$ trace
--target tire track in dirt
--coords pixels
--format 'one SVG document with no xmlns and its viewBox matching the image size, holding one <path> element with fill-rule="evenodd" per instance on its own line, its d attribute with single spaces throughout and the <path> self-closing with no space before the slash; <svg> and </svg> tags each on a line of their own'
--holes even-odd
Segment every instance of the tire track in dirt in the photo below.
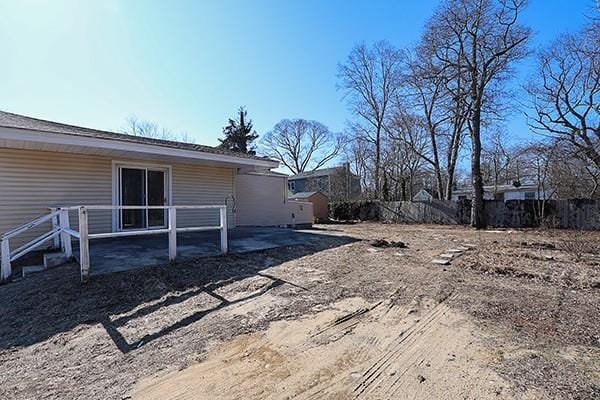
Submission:
<svg viewBox="0 0 600 400">
<path fill-rule="evenodd" d="M 461 315 L 449 308 L 445 301 L 455 299 L 457 295 L 451 295 L 439 303 L 425 296 L 416 296 L 410 304 L 398 305 L 391 299 L 371 305 L 358 298 L 342 300 L 329 309 L 301 320 L 276 322 L 266 331 L 237 338 L 214 349 L 204 362 L 177 372 L 139 382 L 132 397 L 142 399 L 276 399 L 285 398 L 308 399 L 404 399 L 457 398 L 504 398 L 497 395 L 510 386 L 484 365 L 484 358 L 476 354 L 484 348 L 474 344 L 473 325 Z"/>
<path fill-rule="evenodd" d="M 355 399 L 360 398 L 363 393 L 368 393 L 373 386 L 379 387 L 385 380 L 383 376 L 386 371 L 392 364 L 397 363 L 400 357 L 406 358 L 406 353 L 412 351 L 419 351 L 420 349 L 414 346 L 422 337 L 433 329 L 437 327 L 436 324 L 449 308 L 442 302 L 437 305 L 414 324 L 405 331 L 401 332 L 397 340 L 393 342 L 380 358 L 375 361 L 365 372 L 365 377 L 359 385 L 354 389 Z M 403 373 L 398 376 L 391 385 L 390 390 L 410 368 L 410 364 L 405 369 Z"/>
</svg>

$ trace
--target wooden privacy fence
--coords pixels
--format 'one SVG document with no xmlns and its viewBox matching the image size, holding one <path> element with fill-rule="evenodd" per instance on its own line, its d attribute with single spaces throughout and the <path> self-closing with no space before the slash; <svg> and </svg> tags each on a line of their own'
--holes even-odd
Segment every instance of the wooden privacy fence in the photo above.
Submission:
<svg viewBox="0 0 600 400">
<path fill-rule="evenodd" d="M 600 200 L 573 199 L 571 200 L 512 200 L 504 202 L 485 200 L 485 206 L 486 218 L 489 226 L 504 228 L 547 227 L 566 229 L 574 229 L 595 230 L 600 229 Z M 471 204 L 470 200 L 452 201 L 432 200 L 434 201 L 412 202 L 406 201 L 394 202 L 370 201 L 330 204 L 330 216 L 335 219 L 344 220 L 361 220 L 384 221 L 404 223 L 424 223 L 458 225 L 466 225 L 470 223 Z"/>
<path fill-rule="evenodd" d="M 169 244 L 168 248 L 170 261 L 175 261 L 177 254 L 177 233 L 186 232 L 220 230 L 221 252 L 226 255 L 228 251 L 227 228 L 227 209 L 225 205 L 194 205 L 189 206 L 72 206 L 53 209 L 50 213 L 22 226 L 5 233 L 1 238 L 1 256 L 0 283 L 11 276 L 11 262 L 36 249 L 49 240 L 53 238 L 55 247 L 61 246 L 63 251 L 68 258 L 73 257 L 71 238 L 79 240 L 79 251 L 82 282 L 88 282 L 90 277 L 90 264 L 89 241 L 94 239 L 113 238 L 167 233 Z M 168 217 L 167 228 L 149 229 L 136 229 L 113 232 L 89 234 L 89 228 L 88 215 L 90 210 L 147 210 L 166 210 Z M 177 227 L 177 210 L 212 210 L 219 210 L 219 225 L 190 227 Z M 10 239 L 52 219 L 52 230 L 16 249 L 11 252 L 10 245 Z M 78 230 L 71 229 L 69 218 L 69 211 L 76 211 L 78 216 Z"/>
</svg>

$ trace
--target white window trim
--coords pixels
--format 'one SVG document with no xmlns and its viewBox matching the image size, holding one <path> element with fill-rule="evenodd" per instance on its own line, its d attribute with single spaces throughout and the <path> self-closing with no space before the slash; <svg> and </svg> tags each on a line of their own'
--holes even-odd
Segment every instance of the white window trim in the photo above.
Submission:
<svg viewBox="0 0 600 400">
<path fill-rule="evenodd" d="M 135 168 L 164 170 L 166 175 L 166 192 L 167 196 L 166 203 L 167 206 L 172 205 L 172 165 L 164 164 L 146 163 L 127 161 L 113 160 L 111 164 L 112 176 L 111 182 L 112 190 L 112 206 L 118 206 L 120 202 L 120 183 L 119 174 L 120 168 Z M 112 212 L 112 232 L 120 232 L 119 223 L 119 210 L 113 209 Z M 153 228 L 145 228 L 149 230 Z"/>
</svg>

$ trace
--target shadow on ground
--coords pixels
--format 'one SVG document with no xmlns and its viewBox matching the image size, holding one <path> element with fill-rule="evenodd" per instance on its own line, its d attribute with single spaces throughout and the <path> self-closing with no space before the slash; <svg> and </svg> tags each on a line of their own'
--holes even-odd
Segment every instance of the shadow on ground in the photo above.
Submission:
<svg viewBox="0 0 600 400">
<path fill-rule="evenodd" d="M 261 271 L 285 262 L 356 241 L 353 237 L 320 234 L 315 232 L 313 239 L 300 244 L 240 254 L 200 258 L 172 265 L 166 264 L 158 266 L 98 276 L 86 285 L 80 284 L 78 264 L 71 264 L 44 272 L 20 281 L 0 287 L 0 349 L 30 345 L 41 342 L 62 332 L 66 332 L 81 324 L 102 324 L 121 352 L 128 353 L 159 338 L 195 322 L 218 310 L 262 295 L 279 286 L 289 284 L 305 290 L 300 283 L 288 282 Z M 165 307 L 183 302 L 203 292 L 211 298 L 211 308 L 199 310 L 153 333 L 148 334 L 133 342 L 128 342 L 119 329 L 133 319 L 143 317 Z M 247 296 L 229 301 L 217 293 L 219 288 L 253 276 L 260 276 L 269 283 Z"/>
</svg>

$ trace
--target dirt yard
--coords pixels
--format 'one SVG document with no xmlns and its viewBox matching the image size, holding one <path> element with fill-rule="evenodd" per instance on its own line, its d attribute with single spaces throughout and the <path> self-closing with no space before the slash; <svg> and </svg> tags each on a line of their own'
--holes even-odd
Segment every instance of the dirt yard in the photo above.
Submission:
<svg viewBox="0 0 600 400">
<path fill-rule="evenodd" d="M 289 247 L 241 255 L 201 259 L 195 262 L 95 277 L 89 285 L 79 285 L 77 265 L 67 265 L 0 287 L 0 399 L 409 399 L 600 399 L 600 233 L 557 231 L 476 231 L 460 227 L 403 225 L 363 223 L 354 225 L 323 225 L 315 227 L 328 236 L 317 244 Z M 431 263 L 443 254 L 454 256 L 447 266 Z M 401 240 L 407 247 L 389 247 Z"/>
</svg>

